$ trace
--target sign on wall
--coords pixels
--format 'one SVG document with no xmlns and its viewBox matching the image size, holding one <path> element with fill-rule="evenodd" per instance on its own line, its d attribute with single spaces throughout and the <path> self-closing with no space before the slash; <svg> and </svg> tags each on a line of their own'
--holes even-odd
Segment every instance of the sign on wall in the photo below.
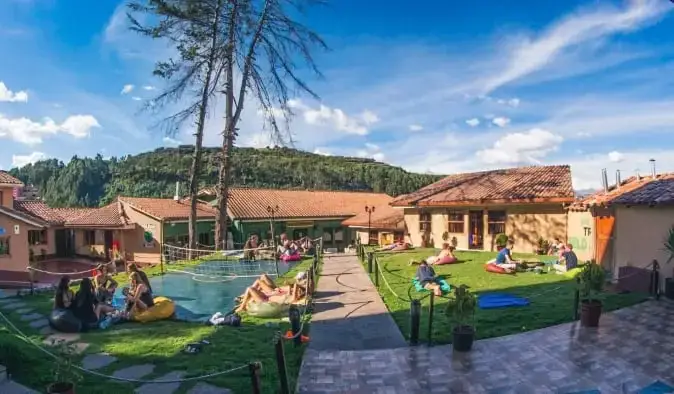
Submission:
<svg viewBox="0 0 674 394">
<path fill-rule="evenodd" d="M 20 226 L 18 225 L 14 225 L 14 233 L 15 235 L 19 235 L 20 233 Z"/>
</svg>

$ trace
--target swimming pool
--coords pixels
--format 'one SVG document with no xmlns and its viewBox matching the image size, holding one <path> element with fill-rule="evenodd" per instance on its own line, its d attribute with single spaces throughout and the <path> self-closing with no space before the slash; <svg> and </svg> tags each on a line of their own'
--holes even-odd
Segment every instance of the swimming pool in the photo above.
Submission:
<svg viewBox="0 0 674 394">
<path fill-rule="evenodd" d="M 227 261 L 213 261 L 203 262 L 190 271 L 200 275 L 196 276 L 185 273 L 168 272 L 161 276 L 151 277 L 150 281 L 155 296 L 164 296 L 173 300 L 176 304 L 176 319 L 188 321 L 204 321 L 211 317 L 215 312 L 229 312 L 234 306 L 234 300 L 244 292 L 246 288 L 252 284 L 256 278 L 250 274 L 254 272 L 259 276 L 263 273 L 276 274 L 276 263 L 272 260 L 265 260 L 261 261 L 241 261 L 237 262 Z M 288 271 L 291 266 L 279 262 L 278 268 L 281 275 Z M 225 275 L 237 274 L 246 276 L 229 280 Z"/>
</svg>

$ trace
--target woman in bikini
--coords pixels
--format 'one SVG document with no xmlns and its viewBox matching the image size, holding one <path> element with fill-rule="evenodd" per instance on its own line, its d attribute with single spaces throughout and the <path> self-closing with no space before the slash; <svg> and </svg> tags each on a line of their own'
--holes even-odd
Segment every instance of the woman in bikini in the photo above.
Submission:
<svg viewBox="0 0 674 394">
<path fill-rule="evenodd" d="M 131 288 L 128 293 L 127 298 L 127 313 L 137 313 L 142 312 L 155 305 L 154 302 L 152 292 L 142 280 L 138 272 L 132 272 L 129 277 L 131 284 Z"/>
<path fill-rule="evenodd" d="M 264 274 L 252 284 L 252 286 L 248 287 L 241 300 L 240 304 L 235 311 L 239 313 L 246 310 L 250 302 L 261 303 L 270 302 L 282 304 L 294 303 L 306 296 L 306 285 L 302 284 L 298 281 L 292 285 L 282 287 L 278 287 L 268 275 Z"/>
</svg>

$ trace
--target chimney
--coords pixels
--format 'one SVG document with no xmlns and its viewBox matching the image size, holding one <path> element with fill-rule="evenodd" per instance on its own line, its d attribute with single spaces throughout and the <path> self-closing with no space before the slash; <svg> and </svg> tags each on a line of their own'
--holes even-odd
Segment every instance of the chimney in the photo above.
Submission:
<svg viewBox="0 0 674 394">
<path fill-rule="evenodd" d="M 602 185 L 605 193 L 608 193 L 609 189 L 608 182 L 607 174 L 607 170 L 605 168 L 603 169 L 602 170 Z"/>
<path fill-rule="evenodd" d="M 649 160 L 651 164 L 651 175 L 654 180 L 657 176 L 656 171 L 655 159 L 650 158 L 652 159 Z"/>
<path fill-rule="evenodd" d="M 617 170 L 616 171 L 615 177 L 616 185 L 616 189 L 619 189 L 621 185 L 621 173 L 619 169 Z"/>
<path fill-rule="evenodd" d="M 176 183 L 176 185 L 175 194 L 173 199 L 175 200 L 173 201 L 179 201 L 180 199 L 180 184 L 178 180 Z"/>
</svg>

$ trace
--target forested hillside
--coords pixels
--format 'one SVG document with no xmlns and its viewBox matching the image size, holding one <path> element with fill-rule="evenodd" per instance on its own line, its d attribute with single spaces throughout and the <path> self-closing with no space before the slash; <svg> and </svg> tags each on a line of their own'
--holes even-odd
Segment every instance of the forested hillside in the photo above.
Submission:
<svg viewBox="0 0 674 394">
<path fill-rule="evenodd" d="M 42 161 L 20 168 L 11 169 L 10 173 L 25 183 L 37 186 L 45 201 L 54 206 L 95 206 L 109 203 L 118 195 L 145 197 L 170 197 L 174 195 L 176 181 L 181 182 L 183 193 L 185 193 L 193 147 L 188 145 L 175 148 L 163 148 L 137 155 L 105 160 L 99 155 L 94 158 L 84 158 L 74 157 L 66 164 L 55 159 Z M 239 186 L 277 188 L 349 190 L 384 192 L 393 196 L 410 192 L 437 180 L 440 176 L 410 173 L 402 169 L 368 159 L 319 155 L 287 148 L 268 148 L 264 149 L 236 148 L 233 153 L 234 185 Z M 217 164 L 219 148 L 206 148 L 203 156 L 204 170 L 200 181 L 202 186 L 214 185 L 217 178 Z"/>
</svg>

